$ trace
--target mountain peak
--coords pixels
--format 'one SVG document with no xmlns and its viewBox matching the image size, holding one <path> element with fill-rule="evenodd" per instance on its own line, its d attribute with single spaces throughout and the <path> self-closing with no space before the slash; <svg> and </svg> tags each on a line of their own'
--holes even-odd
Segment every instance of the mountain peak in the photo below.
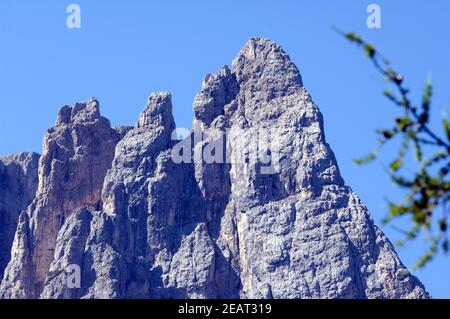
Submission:
<svg viewBox="0 0 450 319">
<path fill-rule="evenodd" d="M 289 56 L 277 43 L 265 38 L 254 37 L 250 39 L 237 55 L 232 64 L 232 70 L 236 77 L 239 84 L 245 86 L 253 87 L 255 91 L 261 92 L 261 98 L 268 99 L 289 94 L 301 88 L 303 84 L 300 73 L 296 66 L 291 60 Z"/>
<path fill-rule="evenodd" d="M 172 109 L 172 95 L 168 92 L 155 92 L 150 95 L 148 99 L 147 106 L 141 113 L 136 126 L 139 128 L 148 127 L 154 127 L 162 125 L 165 126 L 171 124 L 173 122 Z"/>
<path fill-rule="evenodd" d="M 182 141 L 172 139 L 174 124 L 170 92 L 156 92 L 151 95 L 134 128 L 112 129 L 108 120 L 99 117 L 99 105 L 97 100 L 64 107 L 57 118 L 60 125 L 46 135 L 43 154 L 33 176 L 39 175 L 38 192 L 20 220 L 15 214 L 15 225 L 9 226 L 7 260 L 11 255 L 0 289 L 1 298 L 240 298 L 428 298 L 428 294 L 419 280 L 410 274 L 397 255 L 391 243 L 374 224 L 366 207 L 341 177 L 335 156 L 325 139 L 322 115 L 304 87 L 298 69 L 279 45 L 265 38 L 251 38 L 234 59 L 231 70 L 226 67 L 206 77 L 194 102 L 194 132 Z M 11 188 L 10 200 L 0 200 L 0 214 L 8 204 L 10 212 L 15 212 L 27 205 L 28 201 L 12 207 L 22 195 L 21 188 Z M 69 266 L 80 267 L 81 287 L 70 289 L 66 286 Z M 8 173 L 0 159 L 0 172 L 14 185 L 17 172 Z M 18 223 L 15 239 L 12 243 L 12 231 Z"/>
<path fill-rule="evenodd" d="M 100 118 L 100 104 L 98 100 L 94 97 L 85 102 L 76 102 L 73 106 L 65 105 L 59 110 L 56 122 L 56 126 L 64 124 L 68 124 L 72 122 L 82 122 L 93 121 Z"/>
</svg>

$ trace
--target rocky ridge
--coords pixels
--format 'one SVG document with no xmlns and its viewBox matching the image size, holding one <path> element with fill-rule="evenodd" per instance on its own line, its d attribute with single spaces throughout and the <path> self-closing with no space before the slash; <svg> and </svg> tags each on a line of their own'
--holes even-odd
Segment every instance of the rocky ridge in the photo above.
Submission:
<svg viewBox="0 0 450 319">
<path fill-rule="evenodd" d="M 15 212 L 17 228 L 10 255 L 0 288 L 0 297 L 7 298 L 423 298 L 429 297 L 422 284 L 403 266 L 390 242 L 374 224 L 367 209 L 341 177 L 335 157 L 325 139 L 322 115 L 305 88 L 299 71 L 279 45 L 264 38 L 252 38 L 237 55 L 231 65 L 205 77 L 201 90 L 195 98 L 193 129 L 184 140 L 178 140 L 172 113 L 171 95 L 166 92 L 152 93 L 134 128 L 112 128 L 108 120 L 101 116 L 97 99 L 60 109 L 55 126 L 47 132 L 38 169 L 33 170 L 39 177 L 36 196 L 31 195 L 7 210 Z M 16 177 L 11 174 L 1 178 L 0 187 Z M 79 285 L 67 285 L 75 273 L 79 278 Z M 18 190 L 4 196 L 17 199 Z M 33 193 L 33 181 L 29 181 L 29 194 Z M 5 215 L 0 196 L 1 217 Z M 7 229 L 16 228 L 12 222 Z"/>
</svg>

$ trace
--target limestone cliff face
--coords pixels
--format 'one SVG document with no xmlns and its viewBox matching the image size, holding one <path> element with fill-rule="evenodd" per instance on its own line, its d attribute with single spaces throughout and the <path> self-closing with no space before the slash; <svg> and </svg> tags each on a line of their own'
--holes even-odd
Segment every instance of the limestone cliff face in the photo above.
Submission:
<svg viewBox="0 0 450 319">
<path fill-rule="evenodd" d="M 390 242 L 374 224 L 367 209 L 342 179 L 333 153 L 325 140 L 322 115 L 304 87 L 299 71 L 279 45 L 267 39 L 252 38 L 239 53 L 231 65 L 205 77 L 201 90 L 194 100 L 194 120 L 192 132 L 182 141 L 177 140 L 170 93 L 152 93 L 134 128 L 112 129 L 106 119 L 99 116 L 98 101 L 63 108 L 58 116 L 57 125 L 47 134 L 39 167 L 39 189 L 33 202 L 21 216 L 12 249 L 12 256 L 1 284 L 0 295 L 4 298 L 344 298 L 424 298 L 429 296 L 421 283 L 403 266 Z M 80 284 L 75 287 L 68 284 L 73 266 L 79 270 Z"/>
<path fill-rule="evenodd" d="M 57 236 L 58 232 L 72 212 L 81 206 L 93 210 L 101 208 L 101 190 L 106 171 L 110 168 L 116 144 L 120 138 L 120 134 L 112 129 L 108 120 L 100 116 L 98 102 L 93 99 L 86 103 L 79 103 L 71 107 L 65 106 L 59 112 L 55 127 L 48 130 L 44 139 L 43 154 L 40 159 L 38 172 L 39 176 L 39 183 L 36 195 L 23 217 L 17 232 L 14 245 L 17 249 L 12 251 L 12 258 L 6 270 L 1 288 L 2 297 L 19 298 L 36 298 L 40 295 L 50 264 L 53 259 Z M 27 262 L 22 261 L 26 257 Z"/>
<path fill-rule="evenodd" d="M 0 158 L 0 278 L 2 278 L 5 268 L 11 257 L 11 249 L 19 218 L 21 211 L 25 210 L 35 196 L 38 184 L 38 167 L 39 155 L 35 153 L 21 153 L 21 154 Z"/>
</svg>

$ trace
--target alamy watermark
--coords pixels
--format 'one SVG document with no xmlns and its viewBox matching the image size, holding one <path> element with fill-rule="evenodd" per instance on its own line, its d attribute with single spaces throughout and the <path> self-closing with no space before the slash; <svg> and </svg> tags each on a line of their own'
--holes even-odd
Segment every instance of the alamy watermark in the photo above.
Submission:
<svg viewBox="0 0 450 319">
<path fill-rule="evenodd" d="M 367 17 L 366 24 L 369 29 L 379 29 L 382 27 L 381 20 L 381 9 L 380 5 L 376 4 L 369 4 L 366 9 L 366 12 L 370 15 Z"/>
<path fill-rule="evenodd" d="M 257 166 L 257 174 L 273 174 L 280 173 L 280 158 L 279 154 L 281 149 L 284 144 L 283 139 L 284 134 L 277 128 L 254 128 L 242 129 L 212 130 L 205 132 L 199 129 L 195 129 L 192 131 L 183 128 L 172 131 L 172 140 L 178 141 L 171 151 L 171 157 L 174 163 L 178 164 L 183 163 L 225 164 L 241 165 L 246 168 L 252 165 Z M 180 134 L 183 139 L 180 141 Z"/>
<path fill-rule="evenodd" d="M 81 9 L 79 5 L 77 4 L 71 4 L 67 6 L 66 11 L 69 14 L 66 20 L 66 24 L 67 28 L 72 29 L 80 29 L 81 27 Z"/>
<path fill-rule="evenodd" d="M 70 289 L 80 289 L 81 287 L 81 268 L 79 265 L 75 264 L 71 264 L 66 267 L 65 268 L 63 272 L 59 275 L 58 276 L 54 282 L 54 286 L 55 286 L 57 290 Z"/>
</svg>

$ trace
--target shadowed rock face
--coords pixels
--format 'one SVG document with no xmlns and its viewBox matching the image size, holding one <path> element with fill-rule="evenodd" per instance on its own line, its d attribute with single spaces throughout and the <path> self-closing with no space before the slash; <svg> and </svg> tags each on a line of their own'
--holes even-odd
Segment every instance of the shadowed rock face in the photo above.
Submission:
<svg viewBox="0 0 450 319">
<path fill-rule="evenodd" d="M 21 153 L 21 154 L 0 158 L 0 278 L 2 278 L 4 270 L 10 259 L 11 248 L 21 211 L 25 210 L 35 196 L 38 184 L 38 167 L 39 155 L 35 153 Z"/>
<path fill-rule="evenodd" d="M 424 298 L 429 296 L 423 286 L 402 264 L 389 241 L 374 224 L 366 208 L 342 179 L 333 153 L 325 140 L 322 115 L 303 85 L 299 71 L 279 45 L 267 39 L 252 38 L 238 54 L 230 69 L 226 66 L 214 74 L 207 75 L 194 102 L 193 132 L 182 142 L 175 139 L 171 97 L 167 92 L 152 93 L 134 128 L 112 129 L 107 120 L 101 117 L 96 100 L 61 109 L 55 128 L 49 130 L 44 143 L 44 153 L 39 164 L 39 189 L 33 202 L 20 217 L 9 264 L 5 272 L 0 291 L 2 298 L 371 298 Z M 72 266 L 78 267 L 81 280 L 78 287 L 69 286 Z"/>
</svg>

